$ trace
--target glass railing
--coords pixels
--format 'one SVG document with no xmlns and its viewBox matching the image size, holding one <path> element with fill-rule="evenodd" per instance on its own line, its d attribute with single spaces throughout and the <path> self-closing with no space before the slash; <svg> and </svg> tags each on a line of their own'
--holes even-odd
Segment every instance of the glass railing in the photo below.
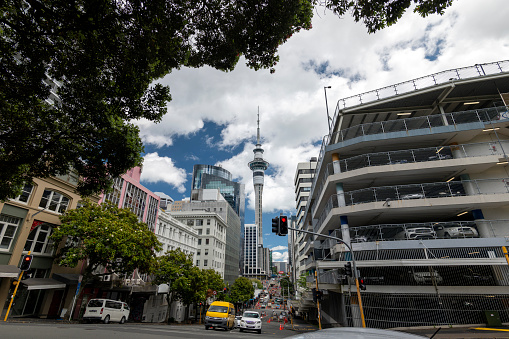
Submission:
<svg viewBox="0 0 509 339">
<path fill-rule="evenodd" d="M 507 72 L 509 71 L 509 60 L 480 64 L 467 67 L 448 70 L 403 82 L 338 100 L 333 120 L 333 126 L 337 119 L 339 111 L 345 108 L 364 104 L 399 95 L 416 91 L 441 84 L 452 83 L 453 81 L 479 77 Z"/>
<path fill-rule="evenodd" d="M 391 201 L 400 200 L 409 200 L 439 198 L 479 195 L 498 194 L 504 194 L 509 193 L 509 178 L 498 178 L 496 179 L 482 179 L 418 184 L 376 187 L 350 191 L 340 195 L 335 194 L 330 196 L 320 216 L 314 226 L 314 232 L 318 231 L 332 209 L 342 206 L 349 206 L 374 202 L 384 202 L 390 205 Z"/>
<path fill-rule="evenodd" d="M 346 159 L 340 160 L 339 164 L 341 173 L 368 167 L 423 162 L 461 158 L 476 157 L 490 155 L 503 155 L 509 151 L 509 141 L 501 141 L 499 142 L 479 143 L 425 148 L 405 150 L 386 152 L 370 153 L 357 156 Z M 321 179 L 316 188 L 316 196 L 319 197 L 323 190 L 329 176 L 334 174 L 333 163 L 328 163 Z"/>
<path fill-rule="evenodd" d="M 413 130 L 426 129 L 430 129 L 445 126 L 454 126 L 462 124 L 475 123 L 489 123 L 495 120 L 509 119 L 509 115 L 505 106 L 501 106 L 479 110 L 474 110 L 450 113 L 403 119 L 384 121 L 358 125 L 336 132 L 331 135 L 331 140 L 335 143 L 343 142 L 354 138 L 372 135 L 387 134 L 395 132 L 408 132 Z"/>
</svg>

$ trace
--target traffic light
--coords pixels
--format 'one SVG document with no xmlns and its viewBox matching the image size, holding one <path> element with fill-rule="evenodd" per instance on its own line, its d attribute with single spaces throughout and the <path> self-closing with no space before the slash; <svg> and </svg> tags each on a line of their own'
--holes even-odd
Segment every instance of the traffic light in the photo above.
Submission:
<svg viewBox="0 0 509 339">
<path fill-rule="evenodd" d="M 279 235 L 287 235 L 288 233 L 288 220 L 287 216 L 280 216 L 279 231 Z"/>
<path fill-rule="evenodd" d="M 364 278 L 358 278 L 358 281 L 360 290 L 366 290 L 366 286 L 364 282 Z"/>
<path fill-rule="evenodd" d="M 317 301 L 317 290 L 316 288 L 312 288 L 312 299 L 315 304 Z"/>
<path fill-rule="evenodd" d="M 344 267 L 345 271 L 345 275 L 351 277 L 353 277 L 352 265 L 351 262 L 347 262 Z"/>
<path fill-rule="evenodd" d="M 20 269 L 22 271 L 28 271 L 30 268 L 33 257 L 33 255 L 24 255 L 24 256 L 21 262 Z"/>
<path fill-rule="evenodd" d="M 317 293 L 317 299 L 318 301 L 322 301 L 323 299 L 323 292 L 322 290 L 318 290 Z"/>
<path fill-rule="evenodd" d="M 280 228 L 279 217 L 276 217 L 272 219 L 272 232 L 277 234 L 278 236 L 280 233 Z"/>
</svg>

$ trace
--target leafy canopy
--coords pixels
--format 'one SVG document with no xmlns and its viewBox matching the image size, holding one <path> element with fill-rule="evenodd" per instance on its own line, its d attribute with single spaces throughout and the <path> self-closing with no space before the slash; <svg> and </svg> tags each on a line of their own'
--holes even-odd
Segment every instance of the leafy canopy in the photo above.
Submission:
<svg viewBox="0 0 509 339">
<path fill-rule="evenodd" d="M 136 268 L 142 273 L 149 273 L 155 259 L 155 251 L 160 250 L 160 244 L 153 232 L 149 230 L 147 225 L 138 221 L 137 216 L 128 209 L 122 209 L 107 203 L 97 205 L 85 199 L 84 206 L 77 209 L 69 210 L 60 217 L 61 224 L 54 228 L 51 238 L 55 244 L 65 241 L 65 245 L 58 250 L 56 259 L 59 265 L 72 267 L 76 267 L 81 260 L 87 260 L 88 264 L 84 274 L 84 281 L 89 280 L 93 275 L 93 271 L 100 266 L 104 267 L 110 272 L 114 272 L 120 275 L 131 274 Z"/>
<path fill-rule="evenodd" d="M 408 8 L 415 4 L 414 12 L 419 14 L 423 17 L 433 14 L 443 14 L 446 8 L 452 5 L 453 0 L 327 0 L 325 6 L 341 17 L 350 12 L 356 22 L 362 21 L 367 28 L 369 33 L 373 33 L 384 28 L 395 24 L 403 15 Z"/>
<path fill-rule="evenodd" d="M 76 0 L 6 0 L 0 2 L 0 155 L 0 201 L 19 195 L 23 182 L 29 182 L 35 177 L 47 177 L 75 170 L 83 179 L 78 188 L 83 196 L 110 188 L 112 179 L 141 164 L 143 147 L 137 127 L 129 122 L 136 118 L 158 123 L 166 112 L 166 105 L 171 99 L 169 88 L 153 82 L 181 66 L 200 67 L 206 65 L 225 71 L 233 70 L 242 54 L 248 66 L 256 69 L 273 67 L 278 60 L 277 49 L 295 31 L 311 28 L 312 2 L 307 0 L 288 0 L 282 1 L 260 0 L 235 1 L 227 0 L 192 0 L 188 1 L 168 0 Z"/>
</svg>

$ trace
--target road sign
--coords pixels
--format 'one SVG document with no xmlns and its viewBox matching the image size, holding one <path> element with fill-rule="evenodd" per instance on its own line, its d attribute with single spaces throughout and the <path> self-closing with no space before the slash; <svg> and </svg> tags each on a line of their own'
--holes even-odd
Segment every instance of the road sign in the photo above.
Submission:
<svg viewBox="0 0 509 339">
<path fill-rule="evenodd" d="M 218 292 L 214 290 L 212 293 L 214 295 L 218 294 L 216 293 Z"/>
</svg>

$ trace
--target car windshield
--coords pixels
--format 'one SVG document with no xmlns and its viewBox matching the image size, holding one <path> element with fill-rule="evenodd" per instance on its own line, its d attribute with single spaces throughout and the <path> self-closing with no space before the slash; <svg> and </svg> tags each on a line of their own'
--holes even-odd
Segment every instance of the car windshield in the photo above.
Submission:
<svg viewBox="0 0 509 339">
<path fill-rule="evenodd" d="M 210 312 L 227 313 L 228 309 L 226 306 L 219 306 L 213 305 L 212 307 L 211 305 L 208 311 Z"/>
<path fill-rule="evenodd" d="M 259 318 L 259 314 L 255 312 L 247 312 L 243 314 L 243 317 L 254 318 Z"/>
</svg>

